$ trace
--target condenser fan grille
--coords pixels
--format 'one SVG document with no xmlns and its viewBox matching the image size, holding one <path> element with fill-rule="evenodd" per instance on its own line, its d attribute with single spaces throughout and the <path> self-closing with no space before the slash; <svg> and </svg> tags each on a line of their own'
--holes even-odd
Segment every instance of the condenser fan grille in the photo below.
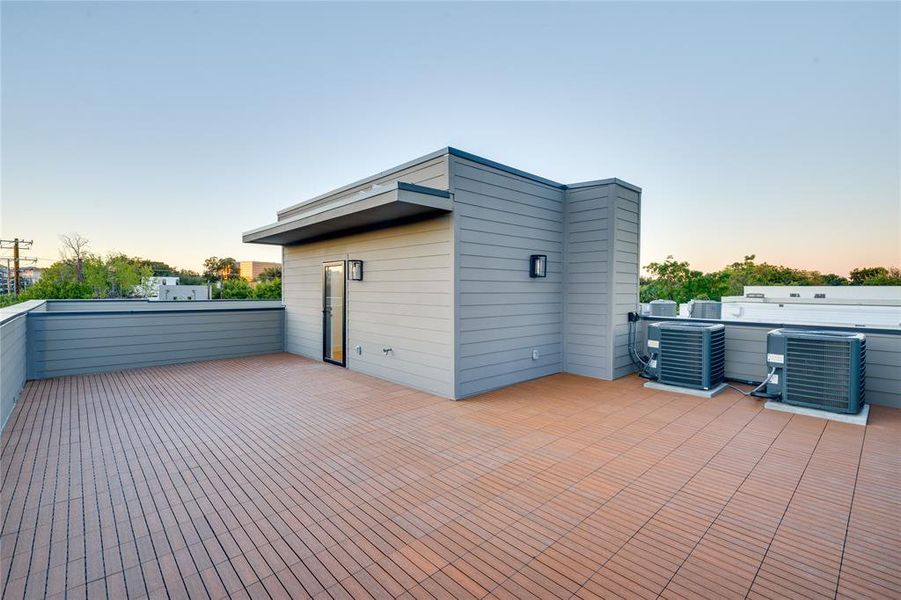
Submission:
<svg viewBox="0 0 901 600">
<path fill-rule="evenodd" d="M 660 326 L 659 381 L 666 384 L 705 389 L 715 386 L 723 380 L 725 363 L 725 339 L 723 326 L 691 327 L 683 325 L 671 327 Z"/>
<path fill-rule="evenodd" d="M 833 339 L 823 338 L 786 336 L 783 402 L 841 412 L 856 412 L 864 402 L 865 368 L 865 342 L 852 343 L 856 340 L 837 338 Z M 857 364 L 856 352 L 859 352 L 859 369 L 853 371 L 852 363 Z"/>
</svg>

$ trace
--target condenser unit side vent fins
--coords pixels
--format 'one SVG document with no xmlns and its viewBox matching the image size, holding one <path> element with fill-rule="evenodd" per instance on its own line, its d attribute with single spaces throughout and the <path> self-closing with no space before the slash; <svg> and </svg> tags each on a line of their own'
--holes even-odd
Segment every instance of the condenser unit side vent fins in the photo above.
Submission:
<svg viewBox="0 0 901 600">
<path fill-rule="evenodd" d="M 770 391 L 777 391 L 786 404 L 820 409 L 833 412 L 858 413 L 865 402 L 866 342 L 865 335 L 851 332 L 814 332 L 790 330 L 775 330 L 768 335 L 768 350 L 773 349 L 776 355 L 784 351 L 784 365 L 773 365 L 780 373 L 781 383 Z"/>
<path fill-rule="evenodd" d="M 649 330 L 649 338 L 657 342 L 652 352 L 655 366 L 654 374 L 658 382 L 670 385 L 708 390 L 720 384 L 724 379 L 725 356 L 725 337 L 723 325 L 714 324 L 666 322 L 650 325 Z"/>
</svg>

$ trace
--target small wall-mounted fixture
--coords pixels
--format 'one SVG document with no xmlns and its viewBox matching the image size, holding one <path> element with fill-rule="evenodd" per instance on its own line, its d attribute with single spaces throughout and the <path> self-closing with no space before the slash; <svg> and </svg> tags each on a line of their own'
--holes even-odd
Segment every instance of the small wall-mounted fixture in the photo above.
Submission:
<svg viewBox="0 0 901 600">
<path fill-rule="evenodd" d="M 530 255 L 530 277 L 535 278 L 542 278 L 547 276 L 547 255 Z"/>
<path fill-rule="evenodd" d="M 354 281 L 363 281 L 363 260 L 348 260 L 348 279 Z"/>
</svg>

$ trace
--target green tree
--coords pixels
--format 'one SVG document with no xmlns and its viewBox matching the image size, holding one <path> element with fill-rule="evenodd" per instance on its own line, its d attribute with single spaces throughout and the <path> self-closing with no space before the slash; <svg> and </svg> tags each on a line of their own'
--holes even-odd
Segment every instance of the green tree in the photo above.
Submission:
<svg viewBox="0 0 901 600">
<path fill-rule="evenodd" d="M 885 268 L 882 267 L 874 269 L 866 269 L 872 272 L 862 279 L 862 285 L 897 286 L 901 285 L 901 269 L 894 267 Z M 854 270 L 851 275 L 853 280 L 854 274 Z"/>
<path fill-rule="evenodd" d="M 57 278 L 47 277 L 46 272 L 41 279 L 30 286 L 18 296 L 17 301 L 22 301 L 40 299 L 88 299 L 92 297 L 92 290 L 90 286 L 84 283 L 79 283 L 73 279 L 71 280 L 61 280 Z"/>
<path fill-rule="evenodd" d="M 823 285 L 835 286 L 848 285 L 850 280 L 842 276 L 835 274 L 828 274 L 822 275 Z"/>
<path fill-rule="evenodd" d="M 254 291 L 250 284 L 242 279 L 236 278 L 227 280 L 221 283 L 220 299 L 248 299 L 254 297 Z"/>
<path fill-rule="evenodd" d="M 196 271 L 184 269 L 175 271 L 174 275 L 179 277 L 179 285 L 205 285 L 208 281 Z"/>
<path fill-rule="evenodd" d="M 744 295 L 743 287 L 749 285 L 823 285 L 824 281 L 820 273 L 764 263 L 755 263 L 755 255 L 744 256 L 744 261 L 732 263 L 723 269 L 728 279 L 728 286 L 726 295 L 739 296 Z"/>
<path fill-rule="evenodd" d="M 640 290 L 641 302 L 648 302 L 655 299 L 669 299 L 680 303 L 695 299 L 712 299 L 719 300 L 728 287 L 727 277 L 721 272 L 707 273 L 691 269 L 687 261 L 676 261 L 671 255 L 662 263 L 651 263 L 644 268 L 654 276 L 643 281 Z"/>
<path fill-rule="evenodd" d="M 107 296 L 114 298 L 127 297 L 135 295 L 135 290 L 145 281 L 154 275 L 153 268 L 139 259 L 131 258 L 123 254 L 109 255 L 105 263 L 105 267 L 107 274 L 108 287 Z"/>
<path fill-rule="evenodd" d="M 870 267 L 853 269 L 848 278 L 832 273 L 824 275 L 817 271 L 755 262 L 755 255 L 746 255 L 742 261 L 735 262 L 718 271 L 706 274 L 691 269 L 688 262 L 674 260 L 671 255 L 662 263 L 651 263 L 645 267 L 650 276 L 640 278 L 640 298 L 643 303 L 656 299 L 670 299 L 680 303 L 692 299 L 708 299 L 719 300 L 723 295 L 738 296 L 744 295 L 744 287 L 750 285 L 886 285 L 901 285 L 901 269 L 894 267 Z"/>
<path fill-rule="evenodd" d="M 205 259 L 203 264 L 204 268 L 202 275 L 208 281 L 219 281 L 220 279 L 219 268 L 220 260 L 217 256 L 212 256 L 206 259 Z"/>
<path fill-rule="evenodd" d="M 275 278 L 268 280 L 258 282 L 253 289 L 255 299 L 266 300 L 277 300 L 281 298 L 281 278 Z"/>
<path fill-rule="evenodd" d="M 279 265 L 279 267 L 270 267 L 263 270 L 257 278 L 257 281 L 263 282 L 277 279 L 281 279 L 282 275 L 282 269 Z"/>
<path fill-rule="evenodd" d="M 240 278 L 238 261 L 230 257 L 220 258 L 214 256 L 207 258 L 204 262 L 204 267 L 203 276 L 209 281 L 223 281 Z"/>
<path fill-rule="evenodd" d="M 147 266 L 151 268 L 153 276 L 162 277 L 179 276 L 178 270 L 167 263 L 161 261 L 140 259 L 141 266 Z"/>
<path fill-rule="evenodd" d="M 62 245 L 60 252 L 63 259 L 71 262 L 74 268 L 76 281 L 80 283 L 84 281 L 83 266 L 83 261 L 90 256 L 90 252 L 88 251 L 89 241 L 77 232 L 58 236 Z"/>
<path fill-rule="evenodd" d="M 901 269 L 894 267 L 867 267 L 863 268 L 857 268 L 851 271 L 850 278 L 852 285 L 901 285 Z"/>
</svg>

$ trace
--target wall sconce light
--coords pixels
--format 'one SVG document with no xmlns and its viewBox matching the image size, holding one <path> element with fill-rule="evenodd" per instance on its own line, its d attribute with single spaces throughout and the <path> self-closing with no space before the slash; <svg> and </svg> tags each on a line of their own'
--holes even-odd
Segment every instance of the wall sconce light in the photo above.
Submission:
<svg viewBox="0 0 901 600">
<path fill-rule="evenodd" d="M 530 255 L 530 278 L 543 278 L 547 276 L 547 255 Z"/>
<path fill-rule="evenodd" d="M 354 281 L 363 281 L 363 260 L 348 260 L 348 279 Z"/>
</svg>

